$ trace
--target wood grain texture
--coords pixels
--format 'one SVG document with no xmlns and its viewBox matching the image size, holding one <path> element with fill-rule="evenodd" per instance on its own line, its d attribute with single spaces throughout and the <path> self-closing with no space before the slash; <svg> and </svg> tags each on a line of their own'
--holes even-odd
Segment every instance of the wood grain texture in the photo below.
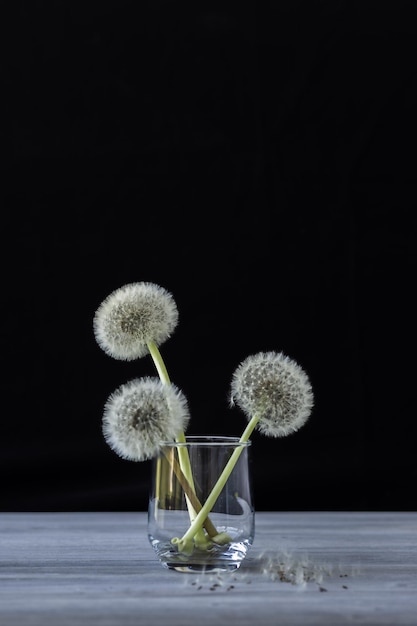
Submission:
<svg viewBox="0 0 417 626">
<path fill-rule="evenodd" d="M 400 626 L 417 624 L 417 512 L 296 512 L 257 512 L 256 517 L 256 535 L 254 545 L 240 570 L 231 574 L 207 575 L 182 574 L 166 570 L 159 564 L 147 539 L 146 512 L 86 513 L 4 513 L 0 515 L 0 626 L 150 625 L 221 626 L 234 622 L 243 625 L 328 625 L 347 624 Z"/>
</svg>

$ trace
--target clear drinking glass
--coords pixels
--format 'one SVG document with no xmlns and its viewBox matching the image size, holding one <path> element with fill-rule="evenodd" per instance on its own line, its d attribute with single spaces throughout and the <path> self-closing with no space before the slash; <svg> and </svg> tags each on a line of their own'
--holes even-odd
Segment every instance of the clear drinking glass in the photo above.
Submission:
<svg viewBox="0 0 417 626">
<path fill-rule="evenodd" d="M 186 443 L 166 443 L 158 457 L 153 460 L 152 481 L 148 512 L 148 538 L 161 564 L 166 568 L 184 572 L 219 571 L 232 571 L 239 568 L 254 540 L 255 514 L 253 505 L 250 460 L 250 442 L 240 443 L 238 437 L 188 436 Z"/>
</svg>

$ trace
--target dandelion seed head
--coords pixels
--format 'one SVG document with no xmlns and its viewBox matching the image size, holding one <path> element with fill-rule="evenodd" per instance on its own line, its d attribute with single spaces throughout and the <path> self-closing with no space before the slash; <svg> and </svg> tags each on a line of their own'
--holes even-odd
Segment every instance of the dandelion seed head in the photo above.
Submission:
<svg viewBox="0 0 417 626">
<path fill-rule="evenodd" d="M 249 421 L 255 415 L 260 416 L 257 428 L 263 434 L 273 437 L 282 437 L 298 430 L 307 420 L 310 415 L 313 405 L 313 397 L 312 388 L 308 377 L 304 371 L 296 362 L 280 352 L 260 352 L 245 359 L 234 372 L 231 385 L 231 405 L 237 405 L 244 413 Z"/>
<path fill-rule="evenodd" d="M 143 357 L 149 352 L 147 344 L 150 340 L 159 346 L 168 339 L 178 324 L 178 312 L 176 304 L 171 294 L 159 285 L 147 282 L 137 282 L 124 285 L 107 296 L 96 311 L 93 322 L 93 329 L 97 343 L 108 355 L 116 359 L 130 361 Z"/>
<path fill-rule="evenodd" d="M 174 440 L 179 433 L 185 431 L 190 418 L 187 400 L 180 390 L 174 384 L 164 385 L 158 378 L 146 377 L 134 379 L 122 385 L 112 393 L 105 404 L 102 425 L 104 437 L 109 446 L 120 456 L 125 459 L 135 461 L 142 461 L 152 458 L 157 455 L 164 442 Z"/>
</svg>

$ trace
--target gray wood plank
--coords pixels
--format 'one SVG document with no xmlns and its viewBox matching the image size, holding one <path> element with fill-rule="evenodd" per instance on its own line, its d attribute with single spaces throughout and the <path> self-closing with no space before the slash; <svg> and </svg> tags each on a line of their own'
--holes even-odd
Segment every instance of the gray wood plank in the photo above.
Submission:
<svg viewBox="0 0 417 626">
<path fill-rule="evenodd" d="M 257 512 L 256 517 L 256 535 L 254 544 L 241 569 L 234 573 L 205 575 L 185 574 L 165 570 L 157 561 L 146 535 L 146 513 L 1 513 L 0 519 L 0 626 L 60 626 L 133 624 L 187 626 L 223 625 L 235 620 L 242 625 L 335 625 L 348 623 L 399 626 L 417 624 L 417 513 L 315 512 Z"/>
</svg>

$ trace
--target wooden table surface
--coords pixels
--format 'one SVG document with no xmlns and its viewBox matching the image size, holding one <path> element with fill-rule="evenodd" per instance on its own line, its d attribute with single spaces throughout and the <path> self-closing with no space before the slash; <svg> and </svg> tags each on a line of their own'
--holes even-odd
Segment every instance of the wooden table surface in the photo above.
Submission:
<svg viewBox="0 0 417 626">
<path fill-rule="evenodd" d="M 392 626 L 417 625 L 417 512 L 256 512 L 256 540 L 239 571 L 220 575 L 180 573 L 164 569 L 157 560 L 147 538 L 146 512 L 46 513 L 0 513 L 0 626 L 135 625 L 221 626 L 233 623 L 243 626 L 290 625 L 386 624 Z"/>
</svg>

